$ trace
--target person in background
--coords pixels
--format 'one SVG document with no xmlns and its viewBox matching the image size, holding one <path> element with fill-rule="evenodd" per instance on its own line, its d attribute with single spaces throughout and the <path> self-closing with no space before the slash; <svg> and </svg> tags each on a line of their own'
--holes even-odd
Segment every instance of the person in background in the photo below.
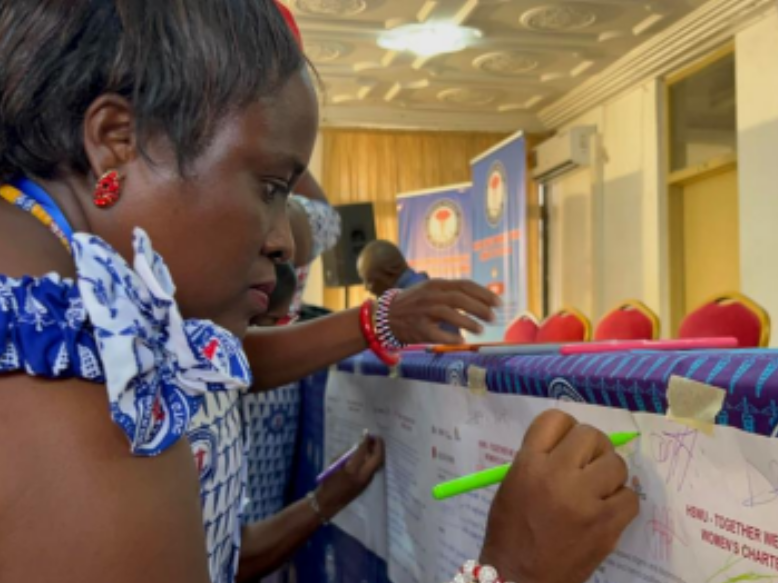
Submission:
<svg viewBox="0 0 778 583">
<path fill-rule="evenodd" d="M 276 282 L 274 290 L 269 296 L 268 309 L 267 313 L 257 319 L 253 324 L 258 327 L 269 327 L 281 325 L 287 325 L 292 323 L 291 310 L 292 305 L 298 286 L 298 278 L 295 269 L 291 263 L 281 263 L 276 266 Z"/>
<path fill-rule="evenodd" d="M 269 391 L 250 393 L 243 396 L 243 421 L 247 460 L 247 495 L 242 522 L 246 531 L 245 540 L 261 541 L 257 553 L 251 552 L 252 559 L 241 564 L 239 579 L 253 581 L 272 572 L 289 559 L 292 552 L 305 542 L 320 523 L 316 515 L 310 511 L 310 503 L 323 504 L 328 513 L 337 511 L 329 501 L 336 497 L 344 506 L 359 495 L 370 482 L 364 480 L 351 482 L 341 478 L 327 482 L 309 498 L 284 509 L 285 495 L 288 490 L 295 449 L 301 399 L 299 382 L 294 382 Z M 295 250 L 292 262 L 278 265 L 276 270 L 277 284 L 270 298 L 268 314 L 255 323 L 260 327 L 283 325 L 296 321 L 300 310 L 311 263 L 320 255 L 336 243 L 340 235 L 340 215 L 329 205 L 324 192 L 309 172 L 296 185 L 287 207 Z M 382 457 L 377 454 L 364 457 L 371 464 L 382 463 Z"/>
<path fill-rule="evenodd" d="M 303 302 L 300 309 L 298 320 L 298 322 L 308 322 L 322 318 L 331 315 L 332 311 L 324 307 L 310 304 Z"/>
<path fill-rule="evenodd" d="M 321 519 L 311 508 L 311 500 L 328 516 L 334 516 L 367 488 L 384 461 L 384 444 L 380 438 L 366 437 L 358 452 L 356 477 L 351 476 L 343 469 L 328 478 L 309 497 L 284 508 L 284 496 L 287 490 L 294 453 L 300 397 L 298 384 L 294 383 L 268 392 L 244 395 L 244 427 L 246 434 L 248 481 L 246 506 L 242 520 L 248 535 L 245 540 L 254 541 L 254 546 L 246 549 L 252 560 L 242 562 L 238 582 L 253 582 L 263 578 L 265 582 L 281 580 L 280 576 L 267 577 L 290 559 L 293 553 L 303 545 L 321 525 Z M 271 297 L 268 312 L 256 325 L 261 326 L 285 325 L 298 288 L 298 280 L 291 264 L 286 263 L 277 265 L 277 285 Z"/>
<path fill-rule="evenodd" d="M 297 431 L 301 398 L 298 381 L 266 391 L 249 393 L 242 397 L 244 429 L 247 441 L 248 471 L 248 502 L 242 522 L 248 524 L 262 520 L 279 512 L 284 506 L 284 497 L 289 481 Z M 295 252 L 291 262 L 276 267 L 277 281 L 276 288 L 271 295 L 268 314 L 255 323 L 259 328 L 296 322 L 307 282 L 310 265 L 318 256 L 336 243 L 340 235 L 340 215 L 329 204 L 323 191 L 310 173 L 306 174 L 296 186 L 287 206 Z"/>
<path fill-rule="evenodd" d="M 377 297 L 394 288 L 401 289 L 406 289 L 430 279 L 426 273 L 414 271 L 408 264 L 400 249 L 394 244 L 385 240 L 376 240 L 368 244 L 361 252 L 357 264 L 357 270 L 368 292 L 372 295 Z"/>
</svg>

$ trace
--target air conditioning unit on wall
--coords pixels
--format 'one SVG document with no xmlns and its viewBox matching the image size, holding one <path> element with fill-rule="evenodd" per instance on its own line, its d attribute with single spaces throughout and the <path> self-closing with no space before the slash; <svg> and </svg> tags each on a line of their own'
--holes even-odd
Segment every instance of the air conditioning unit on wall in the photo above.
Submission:
<svg viewBox="0 0 778 583">
<path fill-rule="evenodd" d="M 534 149 L 536 165 L 533 171 L 533 178 L 539 182 L 548 182 L 578 168 L 591 165 L 591 138 L 597 130 L 594 126 L 582 126 L 572 128 L 559 133 Z"/>
</svg>

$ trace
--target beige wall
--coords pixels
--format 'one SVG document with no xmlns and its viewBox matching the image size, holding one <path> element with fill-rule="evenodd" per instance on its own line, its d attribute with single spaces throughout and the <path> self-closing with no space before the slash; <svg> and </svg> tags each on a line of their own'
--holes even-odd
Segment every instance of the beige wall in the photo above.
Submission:
<svg viewBox="0 0 778 583">
<path fill-rule="evenodd" d="M 662 131 L 664 120 L 661 80 L 652 81 L 590 112 L 569 125 L 596 125 L 601 147 L 600 158 L 593 167 L 563 177 L 550 185 L 551 237 L 550 264 L 550 297 L 553 310 L 568 303 L 577 306 L 596 320 L 616 302 L 630 298 L 641 299 L 660 314 L 663 322 L 670 322 L 669 287 L 669 264 Z M 778 320 L 778 109 L 778 14 L 774 11 L 736 36 L 737 55 L 741 290 L 763 305 Z M 773 345 L 778 347 L 778 334 L 773 335 Z"/>
<path fill-rule="evenodd" d="M 778 15 L 774 14 L 738 35 L 736 44 L 738 95 L 739 160 L 741 270 L 741 290 L 764 306 L 773 315 L 773 321 L 778 320 L 778 196 Z M 778 332 L 773 331 L 772 345 L 778 347 Z"/>
<path fill-rule="evenodd" d="M 617 303 L 627 299 L 641 299 L 657 312 L 666 310 L 665 291 L 660 277 L 663 245 L 661 241 L 663 208 L 660 203 L 659 114 L 659 82 L 650 82 L 576 120 L 572 125 L 588 125 L 597 127 L 597 134 L 593 141 L 594 154 L 591 166 L 558 179 L 549 186 L 550 236 L 550 309 L 555 310 L 565 305 L 572 305 L 596 320 Z"/>
</svg>

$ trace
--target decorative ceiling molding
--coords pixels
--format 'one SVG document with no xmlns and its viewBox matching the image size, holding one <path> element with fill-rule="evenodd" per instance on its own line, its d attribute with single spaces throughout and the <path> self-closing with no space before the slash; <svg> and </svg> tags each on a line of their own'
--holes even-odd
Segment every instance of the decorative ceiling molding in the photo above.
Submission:
<svg viewBox="0 0 778 583">
<path fill-rule="evenodd" d="M 369 115 L 375 117 L 375 124 L 397 125 L 418 124 L 440 130 L 443 122 L 459 128 L 466 127 L 477 130 L 493 122 L 502 129 L 518 125 L 534 132 L 543 127 L 538 113 L 541 109 L 551 120 L 568 115 L 554 108 L 578 87 L 590 85 L 588 81 L 638 46 L 707 3 L 721 0 L 285 0 L 295 11 L 306 41 L 307 52 L 328 87 L 323 101 L 322 116 L 329 124 L 368 124 Z M 380 35 L 396 26 L 412 23 L 459 23 L 482 30 L 483 35 L 471 48 L 456 53 L 421 58 L 409 52 L 381 49 L 377 42 Z"/>
<path fill-rule="evenodd" d="M 336 61 L 351 51 L 352 47 L 336 41 L 317 40 L 306 43 L 305 47 L 306 55 L 313 61 L 317 63 L 324 63 Z"/>
<path fill-rule="evenodd" d="M 666 14 L 652 14 L 632 28 L 632 32 L 634 36 L 640 36 L 653 29 L 666 18 Z"/>
<path fill-rule="evenodd" d="M 402 107 L 402 101 L 401 106 L 392 108 L 370 105 L 357 108 L 349 103 L 327 108 L 323 113 L 321 125 L 327 127 L 381 128 L 390 129 L 422 129 L 442 131 L 459 131 L 504 132 L 508 129 L 520 127 L 529 132 L 541 132 L 544 128 L 539 124 L 535 115 L 526 111 L 497 112 L 485 111 L 472 115 L 463 115 L 462 111 L 440 110 L 420 110 L 409 107 Z"/>
<path fill-rule="evenodd" d="M 546 32 L 557 32 L 578 31 L 593 26 L 597 21 L 597 14 L 588 8 L 568 2 L 561 4 L 551 4 L 534 8 L 523 14 L 520 20 L 522 25 L 531 30 Z"/>
<path fill-rule="evenodd" d="M 711 0 L 694 12 L 655 36 L 600 73 L 539 112 L 539 119 L 550 129 L 556 129 L 574 120 L 592 109 L 649 80 L 666 75 L 705 56 L 712 50 L 731 39 L 734 34 L 768 12 L 776 9 L 776 0 Z"/>
<path fill-rule="evenodd" d="M 505 103 L 498 106 L 496 111 L 500 112 L 523 111 L 531 109 L 546 99 L 543 95 L 536 95 L 522 103 Z"/>
<path fill-rule="evenodd" d="M 598 42 L 603 43 L 627 37 L 629 32 L 621 30 L 610 30 L 602 33 L 598 36 Z"/>
<path fill-rule="evenodd" d="M 422 7 L 418 13 L 417 18 L 418 22 L 426 22 L 430 16 L 438 7 L 439 2 L 436 0 L 427 0 Z"/>
<path fill-rule="evenodd" d="M 479 89 L 467 88 L 450 88 L 439 92 L 437 96 L 438 100 L 444 103 L 461 106 L 474 107 L 485 107 L 495 102 L 498 96 L 496 92 Z"/>
<path fill-rule="evenodd" d="M 465 25 L 479 6 L 481 4 L 481 0 L 466 0 L 458 12 L 454 16 L 452 20 L 451 19 L 452 24 L 460 25 Z"/>
<path fill-rule="evenodd" d="M 539 59 L 532 55 L 524 54 L 514 51 L 498 51 L 488 53 L 476 58 L 473 62 L 473 66 L 477 69 L 484 72 L 497 75 L 519 75 L 533 71 L 539 67 L 540 63 Z"/>
<path fill-rule="evenodd" d="M 335 17 L 339 18 L 352 17 L 364 12 L 367 8 L 367 2 L 364 0 L 294 0 L 294 7 L 305 15 Z"/>
<path fill-rule="evenodd" d="M 570 71 L 570 76 L 574 78 L 578 77 L 582 75 L 591 69 L 596 63 L 591 60 L 583 60 L 574 68 Z"/>
</svg>

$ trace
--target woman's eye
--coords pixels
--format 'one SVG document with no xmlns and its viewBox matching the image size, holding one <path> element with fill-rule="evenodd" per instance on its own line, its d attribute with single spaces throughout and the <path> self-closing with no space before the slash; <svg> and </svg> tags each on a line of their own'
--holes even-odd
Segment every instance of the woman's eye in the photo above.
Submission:
<svg viewBox="0 0 778 583">
<path fill-rule="evenodd" d="M 272 201 L 277 197 L 285 197 L 289 195 L 290 189 L 288 185 L 279 183 L 269 182 L 263 182 L 263 196 L 268 202 Z"/>
</svg>

